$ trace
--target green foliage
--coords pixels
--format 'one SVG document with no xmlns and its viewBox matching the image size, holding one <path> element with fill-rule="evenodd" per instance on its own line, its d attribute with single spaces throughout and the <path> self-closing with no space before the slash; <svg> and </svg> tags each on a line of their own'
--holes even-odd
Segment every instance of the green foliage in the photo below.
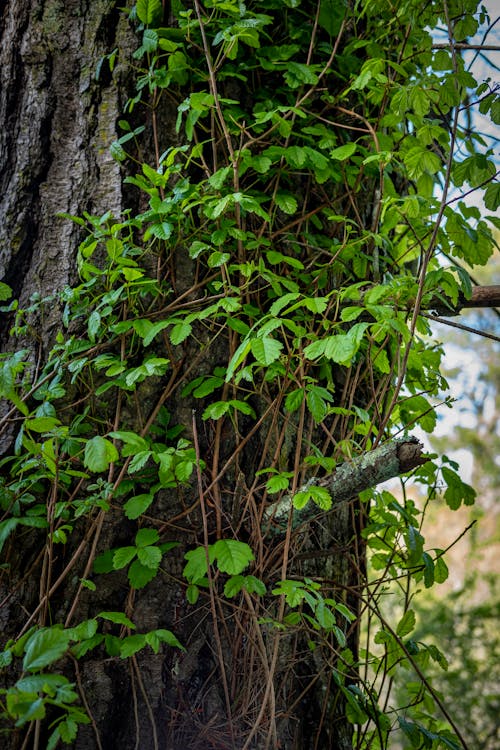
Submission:
<svg viewBox="0 0 500 750">
<path fill-rule="evenodd" d="M 494 212 L 499 195 L 492 153 L 457 117 L 476 95 L 483 111 L 498 112 L 497 91 L 479 87 L 459 55 L 433 49 L 430 29 L 449 24 L 449 37 L 459 42 L 476 32 L 478 22 L 470 6 L 405 3 L 396 9 L 379 0 L 361 3 L 353 18 L 349 5 L 326 0 L 314 13 L 302 2 L 172 4 L 172 27 L 165 26 L 161 0 L 139 0 L 129 15 L 140 37 L 133 58 L 137 88 L 125 108 L 128 117 L 144 102 L 155 120 L 165 99 L 176 108 L 176 145 L 155 139 L 156 155 L 150 164 L 141 154 L 144 128 L 120 119 L 121 135 L 110 146 L 116 162 L 134 161 L 137 172 L 124 180 L 136 193 L 140 214 L 69 217 L 83 231 L 77 259 L 78 283 L 16 312 L 12 335 L 24 340 L 33 335 L 33 319 L 56 301 L 62 308 L 62 326 L 42 370 L 34 372 L 27 348 L 1 355 L 0 393 L 17 419 L 14 449 L 2 462 L 0 546 L 8 545 L 30 527 L 50 545 L 69 544 L 73 532 L 112 511 L 125 516 L 130 543 L 100 552 L 83 586 L 98 588 L 101 574 L 126 576 L 131 589 L 142 589 L 163 574 L 163 555 L 179 546 L 198 545 L 185 553 L 186 598 L 200 608 L 200 590 L 270 609 L 253 625 L 301 635 L 312 651 L 326 644 L 348 720 L 358 727 L 358 747 L 387 747 L 395 720 L 412 747 L 458 747 L 450 728 L 435 718 L 443 706 L 424 674 L 430 659 L 444 668 L 447 661 L 437 646 L 415 641 L 414 590 L 442 583 L 449 576 L 442 549 L 427 549 L 420 510 L 413 500 L 375 491 L 359 516 L 370 567 L 354 594 L 378 624 L 372 645 L 356 664 L 348 643 L 359 620 L 344 591 L 334 597 L 314 578 L 281 576 L 268 595 L 266 566 L 275 553 L 258 516 L 268 494 L 281 501 L 293 486 L 293 507 L 300 510 L 311 500 L 322 512 L 337 510 L 325 487 L 295 482 L 306 470 L 322 475 L 387 438 L 417 425 L 432 433 L 437 419 L 435 400 L 444 384 L 440 347 L 431 337 L 426 311 L 438 300 L 454 308 L 461 294 L 471 296 L 471 280 L 464 267 L 487 263 L 494 246 L 489 219 L 463 202 L 446 199 L 452 189 L 485 187 L 485 206 Z M 72 741 L 87 715 L 75 705 L 74 685 L 56 673 L 39 674 L 69 651 L 77 660 L 98 647 L 111 657 L 130 658 L 144 648 L 182 647 L 170 629 L 119 635 L 98 630 L 98 619 L 129 632 L 134 625 L 123 612 L 105 612 L 72 628 L 40 626 L 2 652 L 3 669 L 22 657 L 27 674 L 6 691 L 4 713 L 18 725 L 45 718 L 47 704 L 60 712 L 48 746 Z M 210 544 L 201 524 L 181 540 L 167 539 L 158 509 L 167 498 L 182 498 L 182 516 L 193 513 L 183 495 L 192 495 L 205 513 L 204 480 L 218 486 L 258 428 L 263 453 L 246 478 L 254 493 L 261 474 L 269 477 L 251 500 L 254 548 L 230 534 L 240 521 L 214 496 Z M 451 509 L 474 503 L 475 491 L 463 482 L 453 465 L 430 462 L 416 472 L 430 499 L 444 480 L 444 498 Z M 378 707 L 377 686 L 402 669 L 414 670 L 420 678 L 390 715 Z M 177 395 L 196 405 L 194 423 L 205 425 L 213 461 L 209 481 L 194 432 L 188 424 L 170 425 Z M 404 590 L 402 611 L 391 628 L 382 615 L 379 602 L 392 580 Z M 345 676 L 365 663 L 374 673 L 359 686 Z M 194 281 L 186 293 L 171 270 L 176 265 Z M 0 300 L 10 300 L 10 289 L 1 284 Z M 112 71 L 119 50 L 106 57 Z M 232 458 L 217 464 L 223 447 Z M 288 610 L 278 617 L 277 600 Z"/>
</svg>

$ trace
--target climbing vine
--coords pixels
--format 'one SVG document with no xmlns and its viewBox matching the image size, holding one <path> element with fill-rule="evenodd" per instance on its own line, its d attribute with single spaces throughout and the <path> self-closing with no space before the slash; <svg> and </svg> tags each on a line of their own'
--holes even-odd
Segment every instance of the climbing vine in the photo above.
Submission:
<svg viewBox="0 0 500 750">
<path fill-rule="evenodd" d="M 445 383 L 440 371 L 442 351 L 424 314 L 438 302 L 453 311 L 472 291 L 467 267 L 488 262 L 494 246 L 491 227 L 499 222 L 459 198 L 456 190 L 483 189 L 486 209 L 494 213 L 500 200 L 494 159 L 483 138 L 464 125 L 464 115 L 475 107 L 498 123 L 500 99 L 491 82 L 476 82 L 457 47 L 488 20 L 476 2 L 405 3 L 274 0 L 244 4 L 227 0 L 173 2 L 168 13 L 159 0 L 140 0 L 126 12 L 139 41 L 131 60 L 135 83 L 109 150 L 121 165 L 130 206 L 122 216 L 59 216 L 81 226 L 77 283 L 21 310 L 2 284 L 3 314 L 11 316 L 12 340 L 24 343 L 1 357 L 0 394 L 10 404 L 1 428 L 12 436 L 12 450 L 2 459 L 0 540 L 6 576 L 20 540 L 35 551 L 25 575 L 39 577 L 38 601 L 27 612 L 24 628 L 3 644 L 0 665 L 10 677 L 0 694 L 5 726 L 51 748 L 74 741 L 80 724 L 91 723 L 100 748 L 99 730 L 78 674 L 88 654 L 131 662 L 139 689 L 145 694 L 135 655 L 169 649 L 176 673 L 193 631 L 181 633 L 172 602 L 210 623 L 227 724 L 216 747 L 279 747 L 286 715 L 315 703 L 312 747 L 333 746 L 331 723 L 344 716 L 351 748 L 386 748 L 396 730 L 407 747 L 465 748 L 456 717 L 425 676 L 429 659 L 447 669 L 442 646 L 415 641 L 415 593 L 447 579 L 446 550 L 426 548 L 423 512 L 401 479 L 401 493 L 370 488 L 339 503 L 323 482 L 341 466 L 418 426 L 432 433 Z M 473 503 L 475 494 L 446 455 L 415 463 L 412 474 L 428 501 L 441 494 L 451 508 Z M 168 626 L 135 633 L 134 598 L 156 582 L 172 588 Z M 55 304 L 61 308 L 61 326 L 38 361 L 34 352 L 37 321 Z M 128 591 L 124 606 L 111 610 L 98 604 L 105 577 L 121 581 Z M 407 669 L 413 676 L 394 704 L 390 688 L 396 672 Z M 291 515 L 310 505 L 310 520 L 296 528 Z M 434 45 L 431 30 L 443 26 L 450 45 Z M 115 49 L 97 67 L 113 69 L 122 52 Z M 290 510 L 284 528 L 273 519 L 283 504 Z M 61 604 L 57 595 L 71 580 L 71 601 Z M 159 746 L 153 713 L 148 703 L 155 748 Z M 108 545 L 114 526 L 123 530 Z M 243 673 L 246 689 L 234 683 Z"/>
</svg>

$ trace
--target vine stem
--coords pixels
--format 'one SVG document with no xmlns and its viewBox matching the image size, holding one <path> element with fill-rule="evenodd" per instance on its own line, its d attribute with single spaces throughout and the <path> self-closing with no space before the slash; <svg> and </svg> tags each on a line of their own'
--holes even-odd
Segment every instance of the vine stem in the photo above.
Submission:
<svg viewBox="0 0 500 750">
<path fill-rule="evenodd" d="M 235 741 L 230 696 L 219 628 L 218 621 L 214 590 L 214 581 L 211 569 L 208 549 L 209 543 L 208 521 L 203 486 L 201 470 L 199 445 L 196 421 L 195 410 L 192 410 L 192 422 L 193 444 L 195 449 L 198 489 L 202 518 L 204 542 L 206 556 L 207 570 L 207 575 L 209 583 L 210 604 L 216 645 L 219 662 L 225 700 L 229 728 L 233 750 L 235 750 Z"/>
</svg>

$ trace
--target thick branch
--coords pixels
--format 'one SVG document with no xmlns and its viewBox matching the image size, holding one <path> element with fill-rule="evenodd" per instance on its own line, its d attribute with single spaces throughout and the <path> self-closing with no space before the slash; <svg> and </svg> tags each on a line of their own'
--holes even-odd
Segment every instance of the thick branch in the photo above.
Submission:
<svg viewBox="0 0 500 750">
<path fill-rule="evenodd" d="M 337 505 L 351 499 L 364 490 L 374 487 L 387 480 L 405 473 L 426 463 L 427 459 L 422 454 L 423 445 L 413 436 L 390 440 L 381 446 L 339 466 L 331 476 L 312 480 L 298 490 L 302 491 L 314 484 L 327 488 L 332 500 L 332 506 L 330 512 L 334 512 Z M 263 520 L 266 526 L 270 523 L 275 533 L 281 533 L 286 529 L 290 515 L 291 499 L 288 495 L 265 511 Z M 311 501 L 302 510 L 292 509 L 292 527 L 296 527 L 318 515 L 318 507 Z"/>
<path fill-rule="evenodd" d="M 440 315 L 450 316 L 451 315 L 458 315 L 462 309 L 469 308 L 489 308 L 500 307 L 500 285 L 494 285 L 490 286 L 477 286 L 472 289 L 472 295 L 470 299 L 466 299 L 462 294 L 459 297 L 458 303 L 454 306 L 439 299 L 433 299 L 428 307 Z"/>
</svg>

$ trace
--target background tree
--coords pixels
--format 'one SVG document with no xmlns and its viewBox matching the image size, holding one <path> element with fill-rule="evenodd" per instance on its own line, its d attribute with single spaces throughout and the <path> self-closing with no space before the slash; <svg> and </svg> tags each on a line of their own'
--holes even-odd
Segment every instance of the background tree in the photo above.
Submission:
<svg viewBox="0 0 500 750">
<path fill-rule="evenodd" d="M 449 194 L 450 186 L 484 187 L 487 210 L 496 210 L 499 193 L 492 156 L 479 137 L 460 126 L 460 112 L 475 105 L 498 120 L 498 96 L 489 83 L 477 84 L 459 54 L 486 15 L 471 2 L 429 4 L 272 2 L 243 4 L 214 1 L 164 7 L 159 0 L 141 0 L 124 13 L 106 1 L 89 10 L 76 3 L 7 4 L 3 12 L 2 148 L 5 330 L 0 387 L 4 400 L 0 540 L 3 545 L 3 711 L 6 747 L 114 747 L 317 748 L 388 747 L 396 725 L 413 746 L 467 747 L 452 714 L 424 675 L 429 658 L 445 667 L 440 649 L 414 640 L 413 583 L 430 587 L 448 575 L 442 549 L 427 549 L 416 504 L 370 489 L 384 478 L 414 469 L 430 492 L 443 480 L 449 504 L 473 503 L 474 491 L 462 482 L 454 466 L 423 460 L 417 442 L 400 434 L 418 423 L 431 432 L 437 419 L 430 399 L 441 387 L 440 350 L 420 312 L 439 302 L 453 308 L 473 291 L 461 262 L 486 264 L 494 245 L 488 222 Z M 400 707 L 387 689 L 396 671 L 410 665 L 419 677 L 408 701 Z M 399 581 L 401 611 L 392 625 L 380 610 L 387 584 Z M 359 649 L 360 619 L 364 618 L 377 646 L 372 654 Z M 448 45 L 434 45 L 429 31 L 442 24 Z"/>
</svg>

